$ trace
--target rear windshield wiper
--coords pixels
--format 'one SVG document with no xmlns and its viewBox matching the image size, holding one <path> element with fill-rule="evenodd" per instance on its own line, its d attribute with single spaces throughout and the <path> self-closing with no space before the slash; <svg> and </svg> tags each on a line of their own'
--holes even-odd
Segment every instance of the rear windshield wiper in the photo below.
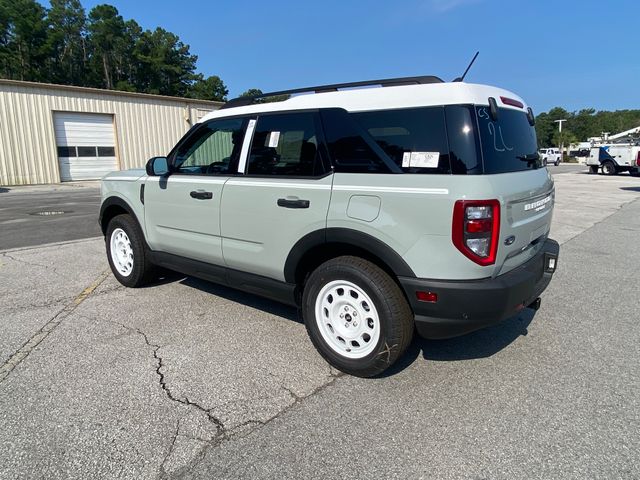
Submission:
<svg viewBox="0 0 640 480">
<path fill-rule="evenodd" d="M 537 166 L 540 159 L 540 157 L 538 153 L 534 153 L 536 154 L 528 154 L 517 156 L 515 157 L 521 161 L 525 161 L 529 164 L 533 164 Z"/>
</svg>

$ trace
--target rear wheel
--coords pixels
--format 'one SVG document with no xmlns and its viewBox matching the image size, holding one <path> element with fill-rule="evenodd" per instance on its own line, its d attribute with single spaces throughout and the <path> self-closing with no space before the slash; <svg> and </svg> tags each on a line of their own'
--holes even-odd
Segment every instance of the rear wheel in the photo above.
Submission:
<svg viewBox="0 0 640 480">
<path fill-rule="evenodd" d="M 602 166 L 602 170 L 605 175 L 613 175 L 617 174 L 617 170 L 616 167 L 613 162 L 609 161 L 605 161 Z"/>
<path fill-rule="evenodd" d="M 598 166 L 591 165 L 590 167 L 589 165 L 589 173 L 593 174 L 597 174 L 598 172 Z"/>
<path fill-rule="evenodd" d="M 381 373 L 394 363 L 405 351 L 412 339 L 414 328 L 413 314 L 400 288 L 385 271 L 369 261 L 357 257 L 343 256 L 328 261 L 318 267 L 310 276 L 304 289 L 302 307 L 305 324 L 309 335 L 316 349 L 330 364 L 342 371 L 356 376 L 369 377 Z"/>
<path fill-rule="evenodd" d="M 140 287 L 150 282 L 154 273 L 154 267 L 149 260 L 142 232 L 136 221 L 129 214 L 122 214 L 111 219 L 107 227 L 106 240 L 107 257 L 113 274 L 120 283 L 128 287 Z"/>
</svg>

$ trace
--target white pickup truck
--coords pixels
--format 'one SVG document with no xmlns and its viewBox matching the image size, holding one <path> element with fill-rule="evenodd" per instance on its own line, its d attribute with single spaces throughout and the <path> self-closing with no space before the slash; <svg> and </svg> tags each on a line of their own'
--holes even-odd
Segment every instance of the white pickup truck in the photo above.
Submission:
<svg viewBox="0 0 640 480">
<path fill-rule="evenodd" d="M 556 166 L 560 164 L 562 157 L 558 148 L 548 147 L 550 148 L 544 148 L 539 150 L 539 154 L 543 165 L 552 164 Z"/>
</svg>

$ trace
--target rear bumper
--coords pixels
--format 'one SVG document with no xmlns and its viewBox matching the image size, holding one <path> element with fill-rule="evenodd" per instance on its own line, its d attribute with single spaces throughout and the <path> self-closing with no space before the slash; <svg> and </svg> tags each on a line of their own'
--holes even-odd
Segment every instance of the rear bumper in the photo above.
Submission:
<svg viewBox="0 0 640 480">
<path fill-rule="evenodd" d="M 495 278 L 467 281 L 447 281 L 400 277 L 400 281 L 414 312 L 417 331 L 424 338 L 438 339 L 454 337 L 495 324 L 513 315 L 523 308 L 531 304 L 548 286 L 557 265 L 559 246 L 554 240 L 547 239 L 538 254 L 519 267 Z M 416 297 L 416 291 L 436 292 L 438 299 L 436 303 L 419 302 Z M 550 258 L 556 259 L 553 270 L 548 267 Z"/>
</svg>

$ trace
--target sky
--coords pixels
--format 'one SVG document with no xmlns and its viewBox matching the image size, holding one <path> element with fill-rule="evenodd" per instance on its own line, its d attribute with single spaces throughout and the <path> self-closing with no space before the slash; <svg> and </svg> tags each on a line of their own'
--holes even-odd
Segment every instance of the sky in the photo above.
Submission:
<svg viewBox="0 0 640 480">
<path fill-rule="evenodd" d="M 466 82 L 490 84 L 512 90 L 525 99 L 538 114 L 558 105 L 570 111 L 593 107 L 599 110 L 640 109 L 640 2 L 636 0 L 553 0 L 325 0 L 309 3 L 298 0 L 241 1 L 102 0 L 81 0 L 87 11 L 98 3 L 110 3 L 118 9 L 125 19 L 133 18 L 144 28 L 162 27 L 177 34 L 198 58 L 198 71 L 206 75 L 218 75 L 228 86 L 231 98 L 252 87 L 270 91 L 322 84 L 416 75 L 437 75 L 447 81 L 461 75 L 475 52 L 481 53 L 466 78 Z"/>
</svg>

